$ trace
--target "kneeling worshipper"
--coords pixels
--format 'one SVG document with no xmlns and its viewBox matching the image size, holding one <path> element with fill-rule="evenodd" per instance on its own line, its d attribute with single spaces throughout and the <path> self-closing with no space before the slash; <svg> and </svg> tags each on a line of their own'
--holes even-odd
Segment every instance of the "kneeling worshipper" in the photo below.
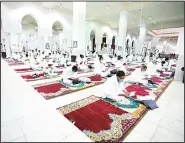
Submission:
<svg viewBox="0 0 185 143">
<path fill-rule="evenodd" d="M 117 71 L 117 73 L 113 76 L 107 79 L 107 80 L 103 85 L 104 93 L 103 98 L 109 98 L 115 101 L 119 101 L 124 100 L 125 96 L 126 98 L 130 97 L 128 92 L 125 89 L 124 84 L 124 80 L 126 75 L 125 75 L 124 71 Z"/>
</svg>

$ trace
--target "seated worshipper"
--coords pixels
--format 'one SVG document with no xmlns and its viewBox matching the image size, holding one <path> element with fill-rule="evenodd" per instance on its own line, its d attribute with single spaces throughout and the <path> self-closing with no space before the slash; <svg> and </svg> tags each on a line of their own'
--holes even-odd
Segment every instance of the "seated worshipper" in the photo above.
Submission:
<svg viewBox="0 0 185 143">
<path fill-rule="evenodd" d="M 26 65 L 30 63 L 30 58 L 29 60 L 28 51 L 24 56 L 23 54 L 22 63 L 23 61 Z"/>
<path fill-rule="evenodd" d="M 147 69 L 146 73 L 148 76 L 152 76 L 153 75 L 154 76 L 158 76 L 159 74 L 157 72 L 157 65 L 151 61 L 152 62 L 147 63 Z"/>
<path fill-rule="evenodd" d="M 30 59 L 30 68 L 32 68 L 34 70 L 38 71 L 42 70 L 42 69 L 38 62 L 37 61 L 36 56 L 34 59 L 34 57 Z"/>
<path fill-rule="evenodd" d="M 17 52 L 13 52 L 12 55 L 12 59 L 16 61 L 18 60 L 18 53 Z"/>
<path fill-rule="evenodd" d="M 126 67 L 123 65 L 123 60 L 122 62 L 123 58 L 122 58 L 118 60 L 113 64 L 115 64 L 115 68 L 118 68 L 126 73 L 127 71 Z"/>
<path fill-rule="evenodd" d="M 147 67 L 144 63 L 143 65 L 142 63 L 141 68 L 138 68 L 131 73 L 131 75 L 130 75 L 125 78 L 125 81 L 130 81 L 134 83 L 138 83 L 139 84 L 140 83 L 146 85 L 148 82 L 148 80 L 145 80 Z"/>
<path fill-rule="evenodd" d="M 91 79 L 84 77 L 79 77 L 78 79 L 77 75 L 77 71 L 78 69 L 76 65 L 74 65 L 74 66 L 66 68 L 63 73 L 64 74 L 62 74 L 64 78 L 62 78 L 62 81 L 67 84 L 79 84 L 81 81 L 86 82 L 91 82 Z"/>
<path fill-rule="evenodd" d="M 127 63 L 133 62 L 132 61 L 132 55 L 128 55 L 126 58 Z"/>
<path fill-rule="evenodd" d="M 110 69 L 109 72 L 103 63 L 103 58 L 101 55 L 99 58 L 99 61 L 95 61 L 94 66 L 94 73 L 102 76 L 106 76 L 105 77 L 110 74 Z"/>
<path fill-rule="evenodd" d="M 21 57 L 22 59 L 21 53 L 17 52 L 17 61 L 21 61 Z"/>
<path fill-rule="evenodd" d="M 134 53 L 133 56 L 132 60 L 135 61 L 138 59 L 136 57 Z"/>
<path fill-rule="evenodd" d="M 161 72 L 163 72 L 168 71 L 169 67 L 169 65 L 168 67 L 169 63 L 165 61 L 162 61 L 160 65 L 158 64 L 157 66 L 157 70 Z"/>
<path fill-rule="evenodd" d="M 89 69 L 87 65 L 86 66 L 87 62 L 87 59 L 83 57 L 85 56 L 81 55 L 80 54 L 80 58 L 77 58 L 77 62 L 79 69 L 86 71 L 90 70 Z"/>
<path fill-rule="evenodd" d="M 31 57 L 32 59 L 35 55 L 34 50 L 32 50 L 31 53 Z"/>
<path fill-rule="evenodd" d="M 71 82 L 73 81 L 67 78 L 74 78 L 75 79 L 77 74 L 77 70 L 78 70 L 77 66 L 73 65 L 75 66 L 70 67 L 72 66 L 65 68 L 67 69 L 64 69 L 62 76 L 65 77 L 61 80 L 64 80 L 62 81 L 69 84 L 73 83 Z"/>
<path fill-rule="evenodd" d="M 119 71 L 116 73 L 117 74 L 113 76 L 107 79 L 107 80 L 103 85 L 104 91 L 103 89 L 104 93 L 103 97 L 106 97 L 111 99 L 115 101 L 120 101 L 124 99 L 126 96 L 126 98 L 129 97 L 129 93 L 125 90 L 124 85 L 125 73 L 123 71 Z"/>
<path fill-rule="evenodd" d="M 50 60 L 49 57 L 45 57 L 47 58 L 42 62 L 41 66 L 43 69 L 44 74 L 51 75 L 55 75 L 58 73 L 54 73 L 57 71 L 55 70 L 57 69 L 53 68 L 53 64 Z"/>
</svg>

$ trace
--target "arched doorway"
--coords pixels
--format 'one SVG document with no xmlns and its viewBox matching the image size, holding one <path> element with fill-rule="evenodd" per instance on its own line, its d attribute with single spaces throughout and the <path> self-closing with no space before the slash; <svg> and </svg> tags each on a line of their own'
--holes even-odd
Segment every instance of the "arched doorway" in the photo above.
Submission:
<svg viewBox="0 0 185 143">
<path fill-rule="evenodd" d="M 129 45 L 130 40 L 128 38 L 126 41 L 126 46 L 125 51 L 127 54 L 127 56 L 129 56 L 131 51 Z"/>
<path fill-rule="evenodd" d="M 133 39 L 132 41 L 131 50 L 132 48 L 131 53 L 134 57 L 135 55 L 135 41 Z"/>
<path fill-rule="evenodd" d="M 101 47 L 101 51 L 104 53 L 107 53 L 107 37 L 108 39 L 107 33 L 104 33 L 102 39 Z"/>
<path fill-rule="evenodd" d="M 22 18 L 21 22 L 22 28 L 21 42 L 23 44 L 19 47 L 22 47 L 24 51 L 33 50 L 37 48 L 38 48 L 38 25 L 36 19 L 30 14 L 26 15 Z"/>
<path fill-rule="evenodd" d="M 93 54 L 96 50 L 95 47 L 96 49 L 95 40 L 95 34 L 94 29 L 92 32 L 91 30 L 90 37 L 90 44 L 89 45 L 91 50 L 89 51 L 92 51 Z"/>
<path fill-rule="evenodd" d="M 112 42 L 111 47 L 113 56 L 115 53 L 115 36 L 112 37 Z"/>
<path fill-rule="evenodd" d="M 52 34 L 51 45 L 52 51 L 60 51 L 60 42 L 63 37 L 63 28 L 62 24 L 58 21 L 57 21 L 53 23 L 52 28 Z"/>
</svg>

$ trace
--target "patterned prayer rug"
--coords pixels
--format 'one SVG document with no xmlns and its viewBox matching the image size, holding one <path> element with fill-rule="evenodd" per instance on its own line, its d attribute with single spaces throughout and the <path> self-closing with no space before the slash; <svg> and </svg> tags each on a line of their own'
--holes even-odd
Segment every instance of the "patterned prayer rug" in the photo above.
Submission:
<svg viewBox="0 0 185 143">
<path fill-rule="evenodd" d="M 12 62 L 7 65 L 12 66 L 24 65 L 24 63 L 22 62 Z"/>
<path fill-rule="evenodd" d="M 35 81 L 47 79 L 56 78 L 60 76 L 63 72 L 64 71 L 60 71 L 55 74 L 57 75 L 49 75 L 42 73 L 38 74 L 38 76 L 37 77 L 33 77 L 31 74 L 27 75 L 21 75 L 21 76 L 25 81 L 30 82 L 31 81 Z"/>
<path fill-rule="evenodd" d="M 13 69 L 18 73 L 23 73 L 27 72 L 31 72 L 35 71 L 31 68 L 23 68 L 19 69 Z"/>
<path fill-rule="evenodd" d="M 60 82 L 62 81 L 60 80 L 54 81 L 40 84 L 34 85 L 33 86 L 44 98 L 48 100 L 49 99 L 60 96 L 74 92 L 84 89 L 89 88 L 94 86 L 99 85 L 105 82 L 106 80 L 106 78 L 104 77 L 102 77 L 98 75 L 93 75 L 89 76 L 84 76 L 82 77 L 86 77 L 91 79 L 91 82 L 81 84 L 81 85 L 75 87 L 75 86 Z"/>
<path fill-rule="evenodd" d="M 89 97 L 56 109 L 78 128 L 89 137 L 92 141 L 97 142 L 119 142 L 124 140 L 124 139 L 128 134 L 137 124 L 147 112 L 148 111 L 147 107 L 139 103 L 135 100 L 132 98 L 126 99 L 125 97 L 124 102 L 119 102 L 111 101 L 113 100 L 107 98 L 101 99 L 97 97 L 93 96 Z M 161 88 L 156 89 L 156 91 L 160 89 L 158 93 L 162 94 L 172 81 L 172 79 L 171 78 L 168 82 L 164 82 L 163 87 L 164 88 Z M 156 100 L 158 99 L 157 97 Z"/>
<path fill-rule="evenodd" d="M 138 115 L 136 119 L 133 115 L 136 114 L 136 109 L 132 114 L 109 103 L 105 101 L 94 96 L 89 97 L 81 100 L 65 106 L 58 108 L 57 110 L 62 114 L 69 120 L 78 128 L 89 137 L 92 141 L 97 142 L 118 142 L 124 139 L 127 134 L 137 121 L 138 117 Z M 137 110 L 137 115 L 141 114 L 144 111 L 139 108 L 140 110 Z M 145 109 L 147 108 L 142 108 Z"/>
</svg>

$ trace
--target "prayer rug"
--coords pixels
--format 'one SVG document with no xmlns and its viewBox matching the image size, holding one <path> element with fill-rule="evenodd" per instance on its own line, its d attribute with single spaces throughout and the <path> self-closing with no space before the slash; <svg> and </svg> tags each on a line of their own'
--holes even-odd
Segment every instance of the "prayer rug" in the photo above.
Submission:
<svg viewBox="0 0 185 143">
<path fill-rule="evenodd" d="M 38 74 L 38 76 L 37 77 L 33 77 L 30 73 L 30 75 L 21 75 L 21 76 L 24 80 L 28 82 L 33 81 L 35 81 L 47 79 L 56 78 L 60 76 L 63 72 L 64 71 L 61 71 L 57 72 L 57 75 L 49 75 L 42 73 Z"/>
<path fill-rule="evenodd" d="M 60 96 L 74 92 L 84 89 L 89 88 L 94 86 L 99 85 L 105 82 L 106 80 L 106 78 L 104 77 L 102 77 L 98 75 L 92 75 L 90 76 L 83 76 L 81 77 L 86 77 L 91 79 L 91 82 L 80 84 L 82 85 L 76 86 L 76 87 L 71 84 L 71 85 L 61 82 L 61 80 L 54 81 L 41 84 L 33 85 L 33 86 L 44 98 L 48 100 L 49 99 Z"/>
<path fill-rule="evenodd" d="M 127 134 L 137 121 L 137 118 L 133 118 L 131 114 L 117 107 L 94 96 L 89 97 L 81 100 L 65 106 L 58 108 L 57 110 L 62 114 L 78 128 L 89 137 L 92 141 L 97 142 L 118 142 L 124 139 Z"/>
<path fill-rule="evenodd" d="M 120 103 L 121 102 L 113 101 L 112 99 L 105 97 L 107 98 L 103 98 L 103 100 L 108 102 L 119 107 L 126 108 L 138 108 L 139 107 L 139 103 L 136 101 L 134 100 L 136 99 L 130 98 L 126 99 L 123 97 L 125 100 L 124 100 Z"/>
<path fill-rule="evenodd" d="M 11 66 L 24 65 L 24 63 L 22 62 L 12 62 L 7 65 Z"/>
<path fill-rule="evenodd" d="M 66 67 L 63 65 L 59 65 L 61 66 L 56 66 L 56 68 L 62 69 Z"/>
<path fill-rule="evenodd" d="M 132 72 L 137 69 L 134 68 L 128 68 L 127 70 L 131 72 Z"/>
<path fill-rule="evenodd" d="M 31 72 L 35 71 L 31 68 L 24 68 L 20 69 L 13 69 L 18 73 L 23 73 L 27 72 Z"/>
<path fill-rule="evenodd" d="M 139 103 L 133 99 L 131 98 L 127 99 L 128 101 L 120 103 L 121 102 L 117 102 L 111 101 L 112 100 L 106 98 L 102 99 L 99 98 L 94 96 L 89 96 L 91 97 L 86 98 L 59 108 L 57 110 L 76 126 L 79 129 L 89 137 L 92 141 L 97 142 L 119 142 L 124 140 L 124 139 L 137 124 L 149 110 L 147 108 L 145 105 Z M 172 80 L 170 80 L 163 86 L 166 88 L 162 88 L 163 92 L 168 87 Z M 162 92 L 159 93 L 162 94 Z M 156 100 L 158 99 L 157 97 Z"/>
</svg>

